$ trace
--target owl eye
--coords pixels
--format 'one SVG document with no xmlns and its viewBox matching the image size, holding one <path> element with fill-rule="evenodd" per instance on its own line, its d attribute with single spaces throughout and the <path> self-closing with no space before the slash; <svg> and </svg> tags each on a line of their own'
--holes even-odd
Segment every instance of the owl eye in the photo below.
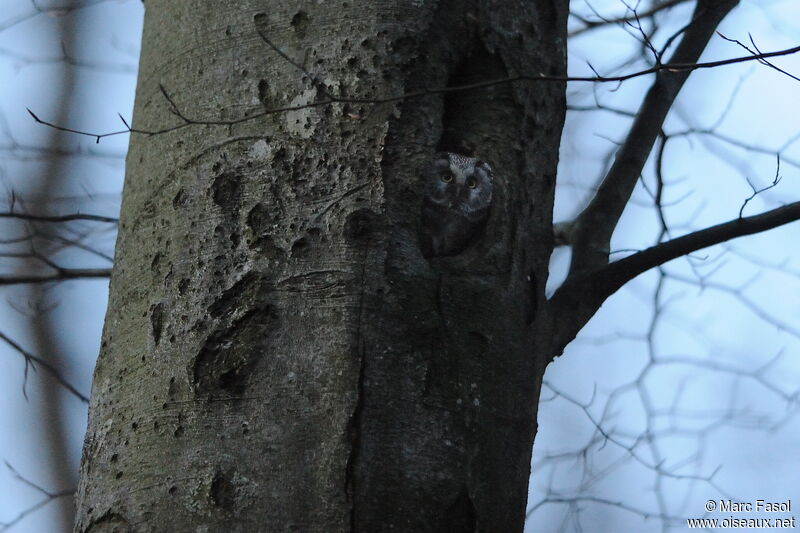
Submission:
<svg viewBox="0 0 800 533">
<path fill-rule="evenodd" d="M 442 173 L 440 176 L 441 181 L 447 183 L 448 183 L 452 182 L 453 178 L 451 174 L 449 173 Z"/>
<path fill-rule="evenodd" d="M 466 184 L 468 187 L 473 189 L 477 187 L 477 180 L 473 177 L 471 177 L 466 180 Z"/>
</svg>

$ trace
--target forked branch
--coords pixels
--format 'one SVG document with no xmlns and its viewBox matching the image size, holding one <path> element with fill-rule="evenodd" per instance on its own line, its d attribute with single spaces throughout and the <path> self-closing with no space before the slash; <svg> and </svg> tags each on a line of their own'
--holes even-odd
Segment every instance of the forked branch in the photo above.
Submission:
<svg viewBox="0 0 800 533">
<path fill-rule="evenodd" d="M 625 141 L 619 150 L 612 166 L 602 181 L 595 196 L 575 221 L 570 277 L 594 270 L 607 263 L 610 239 L 621 215 L 628 202 L 669 110 L 691 71 L 678 71 L 668 69 L 659 71 L 640 108 Z M 738 0 L 698 0 L 692 20 L 669 62 L 671 64 L 696 63 L 716 29 L 720 21 L 738 4 Z"/>
</svg>

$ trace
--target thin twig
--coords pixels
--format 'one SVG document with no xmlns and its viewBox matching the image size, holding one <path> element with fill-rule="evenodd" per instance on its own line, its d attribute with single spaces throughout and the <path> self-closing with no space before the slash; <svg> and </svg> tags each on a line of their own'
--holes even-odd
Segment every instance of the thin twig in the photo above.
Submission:
<svg viewBox="0 0 800 533">
<path fill-rule="evenodd" d="M 181 112 L 162 87 L 162 93 L 166 96 L 172 112 L 181 119 L 182 123 L 156 130 L 133 128 L 122 118 L 125 129 L 104 133 L 94 133 L 63 126 L 41 119 L 31 109 L 26 108 L 35 122 L 62 131 L 94 138 L 98 144 L 102 138 L 129 133 L 149 135 L 165 134 L 193 125 L 220 126 L 230 126 L 262 118 L 269 115 L 325 106 L 337 103 L 379 105 L 440 94 L 446 94 L 480 89 L 505 84 L 521 82 L 569 82 L 614 83 L 661 72 L 687 72 L 788 55 L 800 52 L 800 46 L 761 54 L 701 63 L 665 63 L 635 72 L 616 76 L 561 76 L 540 74 L 536 75 L 519 75 L 456 86 L 415 91 L 404 94 L 382 98 L 335 97 L 316 102 L 278 107 L 236 119 L 218 120 L 192 119 Z"/>
<path fill-rule="evenodd" d="M 29 365 L 35 370 L 36 363 L 49 372 L 58 383 L 83 402 L 88 404 L 89 398 L 66 380 L 54 366 L 45 360 L 29 352 L 8 336 L 0 331 L 0 339 L 10 346 L 13 349 L 23 356 L 25 363 L 25 380 L 23 383 L 23 392 L 26 384 Z"/>
<path fill-rule="evenodd" d="M 748 203 L 758 195 L 763 192 L 773 188 L 782 180 L 779 174 L 780 170 L 780 155 L 777 156 L 777 162 L 775 176 L 771 184 L 764 187 L 760 189 L 756 189 L 756 188 L 748 178 L 746 178 L 747 182 L 750 186 L 752 190 L 752 194 L 747 198 L 744 201 L 740 208 L 738 217 L 741 219 L 745 208 Z"/>
</svg>

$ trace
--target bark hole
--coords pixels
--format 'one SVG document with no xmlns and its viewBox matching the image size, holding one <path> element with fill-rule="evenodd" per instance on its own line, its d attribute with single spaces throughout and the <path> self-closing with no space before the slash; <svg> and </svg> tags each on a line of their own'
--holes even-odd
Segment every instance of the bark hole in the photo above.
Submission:
<svg viewBox="0 0 800 533">
<path fill-rule="evenodd" d="M 309 245 L 309 241 L 306 237 L 302 237 L 294 241 L 291 248 L 292 255 L 302 255 L 305 251 Z"/>
<path fill-rule="evenodd" d="M 249 211 L 247 218 L 247 223 L 256 237 L 261 236 L 262 233 L 275 222 L 274 218 L 267 207 L 263 203 L 258 203 Z"/>
<path fill-rule="evenodd" d="M 163 326 L 163 304 L 159 303 L 154 306 L 151 311 L 150 322 L 151 322 L 152 336 L 155 344 L 158 345 L 161 337 Z"/>
<path fill-rule="evenodd" d="M 185 295 L 189 288 L 190 283 L 189 279 L 185 278 L 184 278 L 179 282 L 178 287 L 178 291 L 181 296 Z"/>
<path fill-rule="evenodd" d="M 269 107 L 270 99 L 270 87 L 268 81 L 263 79 L 258 82 L 257 88 L 259 101 L 266 107 Z"/>
<path fill-rule="evenodd" d="M 237 206 L 241 192 L 241 176 L 234 172 L 226 171 L 219 174 L 215 177 L 211 187 L 211 192 L 215 203 L 223 208 L 231 208 Z"/>
<path fill-rule="evenodd" d="M 478 136 L 485 129 L 483 122 L 491 119 L 492 102 L 500 96 L 508 96 L 508 87 L 504 85 L 496 85 L 479 89 L 446 93 L 442 123 L 443 129 L 436 151 L 445 151 L 470 156 L 480 155 L 480 146 L 492 143 Z M 474 37 L 471 48 L 451 74 L 446 86 L 451 87 L 462 86 L 506 77 L 508 73 L 502 60 L 497 56 L 489 52 L 478 37 Z"/>
<path fill-rule="evenodd" d="M 307 13 L 301 10 L 296 13 L 291 20 L 291 25 L 297 33 L 297 35 L 301 38 L 305 37 L 306 33 L 309 23 L 309 18 Z"/>
<path fill-rule="evenodd" d="M 215 506 L 229 512 L 234 509 L 236 502 L 236 487 L 223 473 L 218 471 L 214 476 L 210 488 L 210 497 Z"/>
</svg>

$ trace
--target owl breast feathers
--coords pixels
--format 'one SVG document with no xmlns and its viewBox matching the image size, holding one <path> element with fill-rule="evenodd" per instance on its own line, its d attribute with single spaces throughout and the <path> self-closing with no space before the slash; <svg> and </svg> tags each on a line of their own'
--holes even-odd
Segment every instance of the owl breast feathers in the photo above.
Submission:
<svg viewBox="0 0 800 533">
<path fill-rule="evenodd" d="M 426 172 L 425 181 L 426 187 L 422 210 L 422 233 L 421 242 L 423 254 L 427 256 L 446 256 L 459 254 L 480 236 L 489 213 L 492 200 L 493 180 L 492 170 L 489 165 L 477 158 L 467 157 L 452 153 L 438 153 Z"/>
</svg>

